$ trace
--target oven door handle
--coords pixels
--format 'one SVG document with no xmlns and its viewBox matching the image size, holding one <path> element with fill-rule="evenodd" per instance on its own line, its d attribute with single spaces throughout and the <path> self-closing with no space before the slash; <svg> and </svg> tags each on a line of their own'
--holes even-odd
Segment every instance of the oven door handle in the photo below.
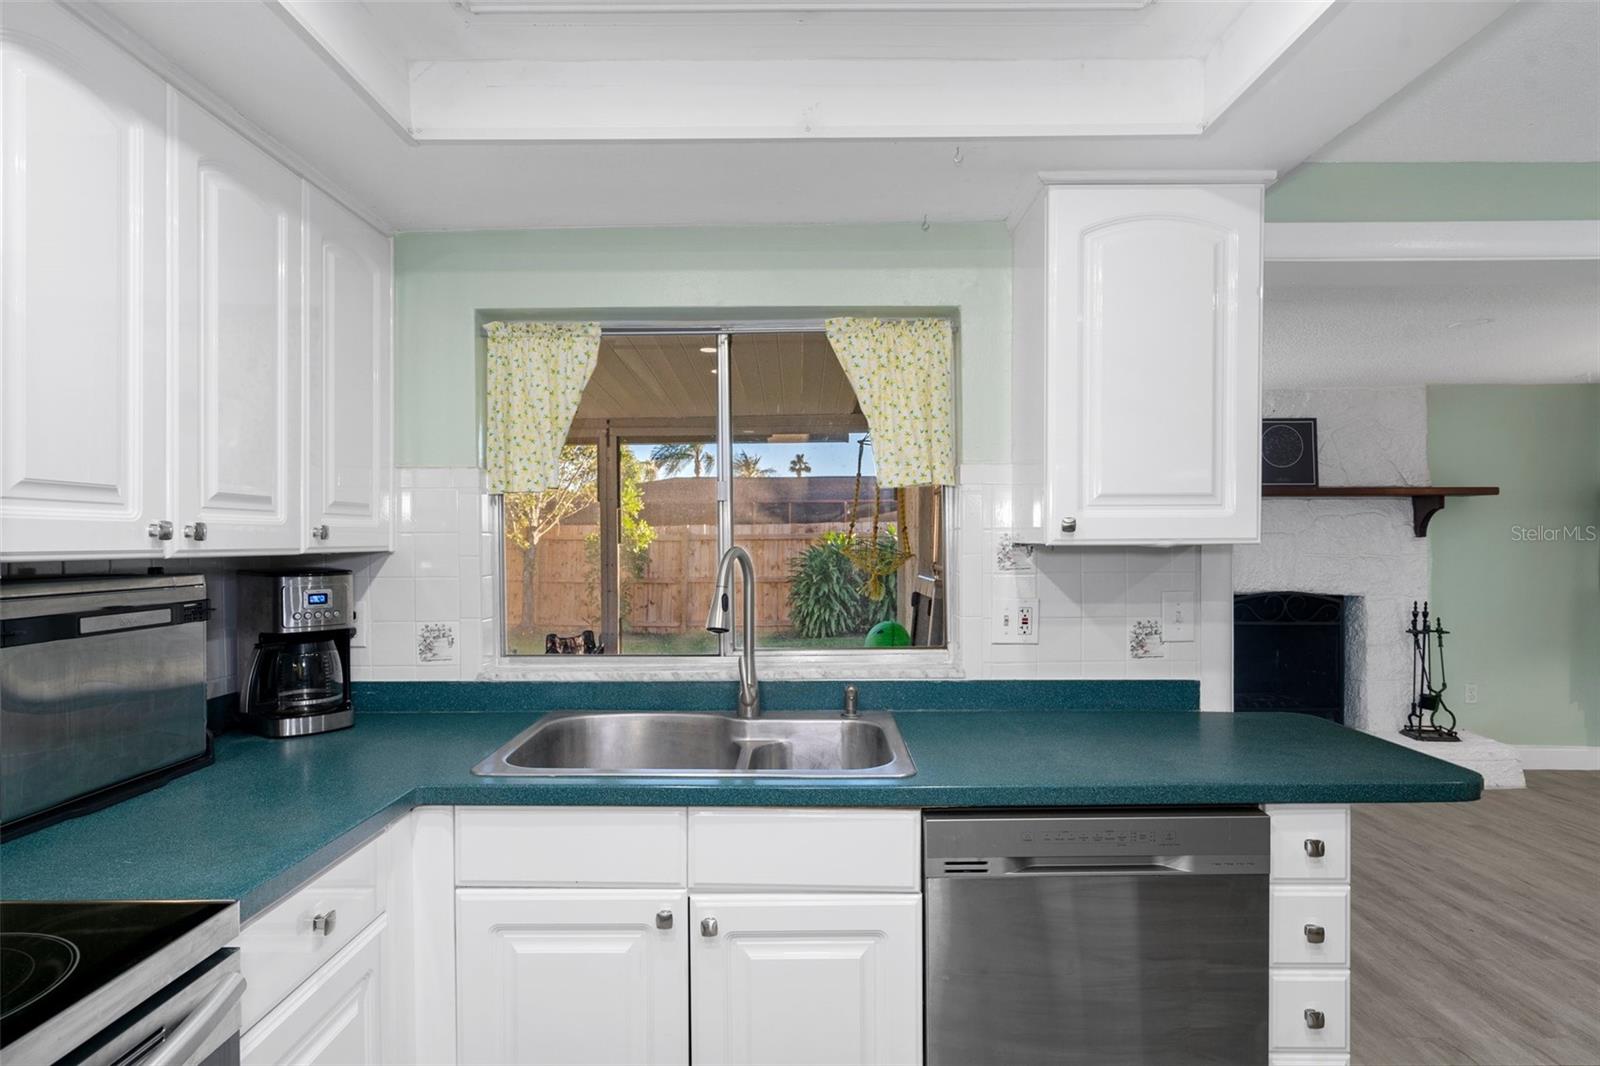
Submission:
<svg viewBox="0 0 1600 1066">
<path fill-rule="evenodd" d="M 241 974 L 231 972 L 218 986 L 172 1033 L 170 1038 L 159 1045 L 152 1056 L 142 1062 L 138 1066 L 188 1066 L 209 1038 L 223 1025 L 227 1023 L 227 1015 L 242 997 L 247 982 Z"/>
</svg>

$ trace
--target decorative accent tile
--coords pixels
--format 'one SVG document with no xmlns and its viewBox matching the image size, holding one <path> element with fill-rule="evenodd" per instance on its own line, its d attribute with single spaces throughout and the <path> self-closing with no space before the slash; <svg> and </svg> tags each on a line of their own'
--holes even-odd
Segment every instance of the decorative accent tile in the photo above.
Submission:
<svg viewBox="0 0 1600 1066">
<path fill-rule="evenodd" d="M 1165 658 L 1165 649 L 1161 637 L 1162 628 L 1160 618 L 1140 618 L 1130 620 L 1128 626 L 1129 641 L 1128 645 L 1129 657 L 1134 660 Z"/>
<path fill-rule="evenodd" d="M 457 636 L 458 626 L 456 622 L 423 622 L 416 625 L 416 660 L 418 664 L 457 663 L 459 653 Z"/>
<path fill-rule="evenodd" d="M 996 573 L 1032 573 L 1036 571 L 1034 559 L 1034 548 L 1028 545 L 1016 543 L 1014 531 L 998 531 L 993 534 L 993 551 L 994 569 Z"/>
</svg>

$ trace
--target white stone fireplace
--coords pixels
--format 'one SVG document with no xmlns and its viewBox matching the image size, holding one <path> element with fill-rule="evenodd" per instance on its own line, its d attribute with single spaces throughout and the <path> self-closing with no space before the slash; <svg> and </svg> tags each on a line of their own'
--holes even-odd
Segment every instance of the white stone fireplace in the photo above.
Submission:
<svg viewBox="0 0 1600 1066">
<path fill-rule="evenodd" d="M 1345 724 L 1399 742 L 1411 699 L 1412 657 L 1407 630 L 1413 603 L 1429 599 L 1431 570 L 1428 541 L 1413 534 L 1410 498 L 1318 499 L 1275 498 L 1263 500 L 1261 544 L 1237 546 L 1232 558 L 1234 593 L 1301 592 L 1346 596 Z M 1426 389 L 1420 387 L 1270 390 L 1264 395 L 1263 416 L 1317 418 L 1320 481 L 1322 485 L 1428 485 Z M 1475 768 L 1493 783 L 1521 786 L 1514 750 L 1482 737 L 1468 737 L 1464 743 L 1417 745 L 1427 753 Z M 1464 729 L 1471 730 L 1470 714 L 1458 706 Z"/>
</svg>

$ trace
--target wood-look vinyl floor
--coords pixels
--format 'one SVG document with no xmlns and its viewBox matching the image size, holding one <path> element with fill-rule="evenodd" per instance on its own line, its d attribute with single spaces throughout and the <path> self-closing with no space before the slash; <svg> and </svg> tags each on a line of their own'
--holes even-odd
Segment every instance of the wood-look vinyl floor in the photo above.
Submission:
<svg viewBox="0 0 1600 1066">
<path fill-rule="evenodd" d="M 1530 772 L 1527 790 L 1492 790 L 1476 803 L 1362 806 L 1354 809 L 1352 853 L 1352 1057 L 1354 1066 L 1512 1066 L 1600 1064 L 1600 772 Z"/>
</svg>

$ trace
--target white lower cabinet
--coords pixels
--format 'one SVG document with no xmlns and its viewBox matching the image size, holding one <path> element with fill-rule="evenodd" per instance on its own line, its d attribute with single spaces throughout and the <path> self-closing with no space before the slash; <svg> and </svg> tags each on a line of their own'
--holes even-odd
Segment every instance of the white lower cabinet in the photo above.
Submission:
<svg viewBox="0 0 1600 1066">
<path fill-rule="evenodd" d="M 459 1059 L 462 1063 L 573 1066 L 626 1063 L 672 1064 L 688 1062 L 689 989 L 685 971 L 689 901 L 682 891 L 620 890 L 461 889 L 457 893 L 457 944 Z"/>
<path fill-rule="evenodd" d="M 1348 807 L 1266 806 L 1271 822 L 1271 861 L 1269 1035 L 1271 1066 L 1348 1066 L 1350 1044 L 1350 820 Z"/>
<path fill-rule="evenodd" d="M 381 1010 L 387 919 L 380 917 L 249 1030 L 241 1041 L 241 1060 L 244 1066 L 379 1066 L 386 1061 Z"/>
<path fill-rule="evenodd" d="M 907 1064 L 921 1061 L 922 1009 L 922 901 L 919 894 L 803 895 L 736 894 L 693 898 L 689 973 L 693 1061 L 699 1066 L 726 1064 Z"/>
</svg>

